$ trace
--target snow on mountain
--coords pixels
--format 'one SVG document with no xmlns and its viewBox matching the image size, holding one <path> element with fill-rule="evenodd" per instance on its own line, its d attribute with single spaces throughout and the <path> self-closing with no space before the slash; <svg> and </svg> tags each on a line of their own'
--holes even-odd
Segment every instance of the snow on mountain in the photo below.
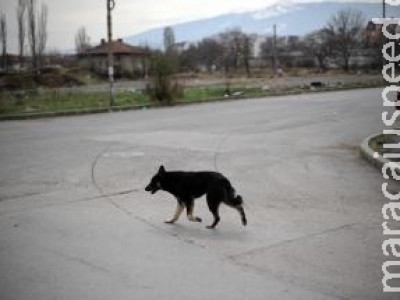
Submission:
<svg viewBox="0 0 400 300">
<path fill-rule="evenodd" d="M 252 14 L 252 17 L 256 20 L 264 20 L 270 18 L 275 17 L 286 14 L 293 11 L 302 9 L 301 5 L 293 3 L 290 1 L 286 1 L 285 3 L 281 3 L 275 4 L 264 9 L 260 11 L 257 11 Z"/>
<path fill-rule="evenodd" d="M 186 41 L 191 43 L 233 28 L 241 28 L 244 32 L 271 35 L 274 23 L 277 27 L 278 35 L 297 35 L 301 36 L 323 27 L 332 16 L 340 10 L 349 8 L 360 11 L 364 14 L 366 21 L 382 15 L 382 7 L 381 3 L 372 3 L 367 1 L 364 3 L 335 2 L 303 3 L 295 3 L 288 1 L 270 6 L 262 10 L 240 13 L 233 13 L 222 15 L 216 17 L 178 24 L 171 25 L 174 31 L 176 42 Z M 154 47 L 161 48 L 163 41 L 163 28 L 156 28 L 145 32 L 127 37 L 123 40 L 135 45 L 147 45 Z M 396 17 L 400 16 L 400 7 L 387 5 L 387 17 Z"/>
</svg>

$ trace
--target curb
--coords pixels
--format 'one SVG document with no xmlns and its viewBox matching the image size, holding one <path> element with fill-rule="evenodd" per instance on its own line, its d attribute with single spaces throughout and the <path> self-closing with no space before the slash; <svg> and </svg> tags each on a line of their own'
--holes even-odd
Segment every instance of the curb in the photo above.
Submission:
<svg viewBox="0 0 400 300">
<path fill-rule="evenodd" d="M 103 108 L 77 109 L 73 110 L 57 111 L 51 112 L 31 113 L 27 113 L 11 115 L 0 116 L 0 121 L 23 120 L 36 119 L 56 117 L 84 115 L 102 113 L 118 112 L 120 111 L 135 110 L 151 108 L 160 106 L 156 104 L 148 104 L 146 105 L 120 106 L 116 106 Z"/>
<path fill-rule="evenodd" d="M 376 152 L 372 150 L 370 146 L 369 147 L 369 142 L 373 139 L 377 137 L 382 134 L 374 134 L 364 139 L 360 146 L 360 153 L 361 157 L 362 157 L 374 166 L 379 169 L 383 169 L 382 168 L 383 165 L 390 162 L 389 160 L 383 157 Z"/>
</svg>

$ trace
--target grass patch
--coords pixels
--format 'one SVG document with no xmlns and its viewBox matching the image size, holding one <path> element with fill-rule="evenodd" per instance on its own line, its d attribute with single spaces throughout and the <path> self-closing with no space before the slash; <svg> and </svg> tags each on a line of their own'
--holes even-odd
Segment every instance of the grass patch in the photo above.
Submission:
<svg viewBox="0 0 400 300">
<path fill-rule="evenodd" d="M 73 91 L 69 92 L 54 90 L 34 90 L 36 91 L 12 93 L 2 93 L 0 96 L 0 114 L 6 115 L 9 114 L 27 113 L 50 112 L 82 109 L 105 108 L 109 107 L 109 92 L 82 93 Z M 151 101 L 148 96 L 141 93 L 124 91 L 115 94 L 115 105 L 118 106 L 141 105 L 147 104 Z"/>
<path fill-rule="evenodd" d="M 181 100 L 189 102 L 203 100 L 213 99 L 217 99 L 222 98 L 224 94 L 225 88 L 216 86 L 217 87 L 192 88 L 188 88 L 184 90 L 184 94 L 182 99 L 179 100 Z"/>
<path fill-rule="evenodd" d="M 226 89 L 225 85 L 220 85 L 218 86 L 206 87 L 192 88 L 188 88 L 184 90 L 183 99 L 178 99 L 185 102 L 202 101 L 208 100 L 227 99 L 231 99 L 237 97 L 248 97 L 265 96 L 268 94 L 260 88 L 249 88 L 237 86 L 230 89 L 231 95 L 229 96 L 226 95 Z"/>
<path fill-rule="evenodd" d="M 226 85 L 217 85 L 209 87 L 199 87 L 187 88 L 185 89 L 183 98 L 178 100 L 185 102 L 201 101 L 212 100 L 243 98 L 267 97 L 274 96 L 293 95 L 306 93 L 335 91 L 352 89 L 367 88 L 380 87 L 386 83 L 382 80 L 372 80 L 366 81 L 344 83 L 339 83 L 332 85 L 322 85 L 321 87 L 313 88 L 308 85 L 288 86 L 283 86 L 271 88 L 249 87 L 238 84 L 231 86 L 231 95 L 227 97 L 226 94 Z"/>
</svg>

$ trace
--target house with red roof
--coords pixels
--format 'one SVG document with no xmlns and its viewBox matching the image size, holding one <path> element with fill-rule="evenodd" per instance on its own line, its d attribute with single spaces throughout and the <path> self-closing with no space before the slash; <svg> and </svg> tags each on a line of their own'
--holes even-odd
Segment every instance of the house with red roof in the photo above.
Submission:
<svg viewBox="0 0 400 300">
<path fill-rule="evenodd" d="M 132 78 L 136 77 L 137 78 L 146 76 L 148 67 L 149 51 L 143 48 L 124 43 L 122 39 L 115 40 L 109 43 L 102 39 L 100 44 L 94 47 L 90 48 L 85 52 L 78 54 L 79 63 L 81 66 L 85 66 L 102 75 L 108 75 L 108 53 L 110 48 L 113 55 L 114 65 L 114 75 L 116 78 L 125 77 Z"/>
</svg>

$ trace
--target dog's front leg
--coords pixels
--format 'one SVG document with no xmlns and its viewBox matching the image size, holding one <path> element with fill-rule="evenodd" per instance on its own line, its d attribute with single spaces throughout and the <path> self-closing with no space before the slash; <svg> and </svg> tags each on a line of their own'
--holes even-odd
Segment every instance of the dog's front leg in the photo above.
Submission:
<svg viewBox="0 0 400 300">
<path fill-rule="evenodd" d="M 187 214 L 188 220 L 192 222 L 202 222 L 202 219 L 200 217 L 194 216 L 193 215 L 194 206 L 194 202 L 193 200 L 186 202 Z"/>
<path fill-rule="evenodd" d="M 176 222 L 179 218 L 184 209 L 184 207 L 183 203 L 179 202 L 178 202 L 176 210 L 174 215 L 171 220 L 166 220 L 165 223 L 170 224 L 172 224 Z"/>
</svg>

